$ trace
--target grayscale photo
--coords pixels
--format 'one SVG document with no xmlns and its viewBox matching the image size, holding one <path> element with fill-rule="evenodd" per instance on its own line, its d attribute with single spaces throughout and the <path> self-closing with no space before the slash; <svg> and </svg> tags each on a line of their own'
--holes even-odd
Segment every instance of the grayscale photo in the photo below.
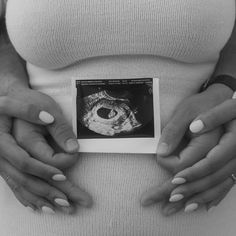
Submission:
<svg viewBox="0 0 236 236">
<path fill-rule="evenodd" d="M 236 236 L 236 0 L 0 0 L 0 236 Z"/>
</svg>

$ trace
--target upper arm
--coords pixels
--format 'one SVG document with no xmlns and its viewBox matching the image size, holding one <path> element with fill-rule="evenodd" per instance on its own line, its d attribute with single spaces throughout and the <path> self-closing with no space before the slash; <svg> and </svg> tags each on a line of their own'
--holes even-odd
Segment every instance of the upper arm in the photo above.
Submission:
<svg viewBox="0 0 236 236">
<path fill-rule="evenodd" d="M 2 18 L 3 19 L 5 14 L 6 4 L 7 0 L 0 0 L 0 18 L 2 22 Z"/>
</svg>

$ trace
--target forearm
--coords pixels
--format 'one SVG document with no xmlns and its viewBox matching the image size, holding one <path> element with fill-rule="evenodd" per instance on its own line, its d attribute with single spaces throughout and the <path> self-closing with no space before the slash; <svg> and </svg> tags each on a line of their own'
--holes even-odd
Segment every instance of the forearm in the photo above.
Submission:
<svg viewBox="0 0 236 236">
<path fill-rule="evenodd" d="M 235 23 L 233 31 L 230 38 L 228 42 L 224 48 L 221 53 L 220 58 L 216 67 L 215 73 L 214 74 L 215 76 L 223 74 L 226 74 L 236 78 L 236 23 Z"/>
<path fill-rule="evenodd" d="M 2 28 L 1 27 L 0 38 L 0 84 L 1 94 L 5 92 L 7 92 L 11 85 L 16 85 L 16 84 L 20 86 L 28 87 L 28 78 L 27 73 L 25 67 L 25 63 L 19 56 L 12 45 L 7 36 L 7 34 L 6 30 Z M 1 25 L 4 25 L 3 21 L 1 21 Z"/>
</svg>

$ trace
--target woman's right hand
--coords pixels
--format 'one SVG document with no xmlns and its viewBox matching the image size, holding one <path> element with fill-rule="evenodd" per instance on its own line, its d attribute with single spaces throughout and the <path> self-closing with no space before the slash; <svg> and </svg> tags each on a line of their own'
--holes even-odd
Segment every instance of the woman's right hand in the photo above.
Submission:
<svg viewBox="0 0 236 236">
<path fill-rule="evenodd" d="M 26 198 L 29 205 L 35 209 L 39 209 L 43 202 L 48 198 L 47 206 L 60 207 L 52 199 L 57 198 L 87 206 L 91 205 L 91 197 L 85 192 L 68 181 L 62 171 L 67 168 L 73 166 L 78 159 L 77 147 L 68 150 L 67 143 L 68 140 L 73 140 L 77 143 L 75 136 L 71 128 L 67 123 L 58 105 L 49 97 L 36 91 L 20 87 L 0 97 L 0 133 L 1 137 L 0 142 L 0 160 L 1 164 L 0 173 L 2 177 L 6 180 L 8 184 L 13 190 L 18 199 L 25 204 Z M 50 133 L 64 152 L 59 153 L 55 153 L 54 149 L 50 147 L 44 137 L 45 131 Z M 49 111 L 53 117 L 52 123 L 47 125 L 47 123 L 40 120 L 40 111 Z M 19 117 L 40 125 L 36 125 L 22 120 L 15 120 L 14 129 L 14 134 L 16 139 L 10 134 L 13 129 L 11 117 Z M 73 207 L 66 208 L 67 211 L 71 212 Z M 31 203 L 38 203 L 34 207 Z M 45 129 L 42 124 L 48 126 Z M 33 192 L 39 190 L 42 192 Z"/>
</svg>

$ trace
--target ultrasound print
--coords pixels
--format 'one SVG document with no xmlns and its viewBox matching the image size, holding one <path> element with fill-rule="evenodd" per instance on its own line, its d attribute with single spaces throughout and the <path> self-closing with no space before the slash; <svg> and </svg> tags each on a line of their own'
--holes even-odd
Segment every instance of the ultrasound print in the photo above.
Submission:
<svg viewBox="0 0 236 236">
<path fill-rule="evenodd" d="M 133 138 L 154 137 L 154 126 L 153 103 L 153 83 L 152 78 L 145 79 L 129 79 L 107 80 L 76 80 L 77 96 L 77 133 L 78 139 L 83 138 L 83 139 L 106 138 Z"/>
</svg>

